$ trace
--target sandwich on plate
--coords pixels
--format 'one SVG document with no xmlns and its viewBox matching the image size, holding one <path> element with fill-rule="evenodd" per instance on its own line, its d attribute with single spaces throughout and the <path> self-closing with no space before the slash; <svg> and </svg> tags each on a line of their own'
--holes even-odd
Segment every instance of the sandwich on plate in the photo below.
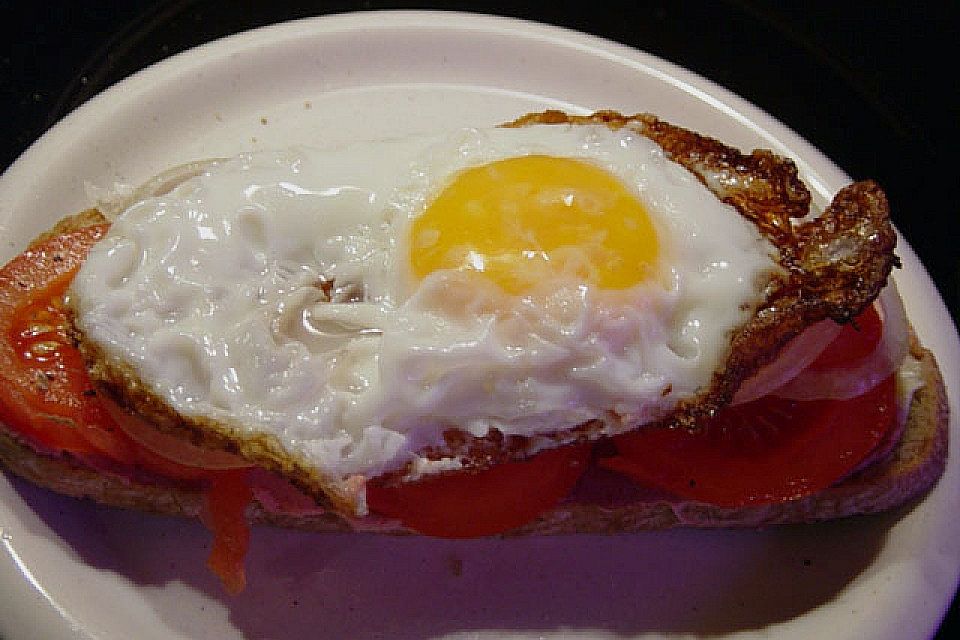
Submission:
<svg viewBox="0 0 960 640">
<path fill-rule="evenodd" d="M 600 112 L 582 117 L 547 110 L 495 128 L 320 148 L 249 153 L 172 169 L 113 205 L 65 217 L 0 270 L 0 459 L 10 472 L 55 491 L 112 505 L 201 518 L 215 536 L 208 564 L 232 593 L 241 589 L 250 522 L 326 531 L 368 531 L 450 537 L 635 531 L 671 527 L 752 527 L 823 520 L 890 509 L 922 496 L 944 471 L 947 434 L 946 396 L 934 356 L 916 340 L 890 275 L 898 263 L 886 197 L 873 181 L 851 183 L 818 212 L 792 161 L 760 149 L 748 154 L 651 116 Z"/>
</svg>

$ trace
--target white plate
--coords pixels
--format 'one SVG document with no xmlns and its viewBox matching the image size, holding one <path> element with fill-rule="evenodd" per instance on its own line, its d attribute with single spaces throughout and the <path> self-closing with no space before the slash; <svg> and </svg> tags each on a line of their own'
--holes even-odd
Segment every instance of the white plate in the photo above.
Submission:
<svg viewBox="0 0 960 640">
<path fill-rule="evenodd" d="M 736 637 L 924 638 L 931 634 L 954 591 L 960 565 L 960 537 L 953 532 L 960 502 L 960 467 L 953 461 L 937 488 L 919 505 L 884 516 L 762 531 L 674 531 L 612 537 L 590 536 L 466 542 L 378 537 L 373 535 L 323 536 L 256 528 L 248 564 L 249 588 L 239 598 L 226 597 L 203 566 L 208 535 L 195 523 L 103 508 L 60 497 L 0 475 L 0 635 L 6 638 L 358 638 L 645 637 L 727 634 Z M 90 204 L 84 184 L 134 183 L 178 162 L 294 143 L 325 143 L 504 121 L 529 110 L 558 107 L 582 113 L 600 107 L 654 112 L 745 148 L 768 147 L 797 159 L 803 176 L 821 202 L 849 179 L 829 160 L 774 119 L 716 85 L 654 57 L 586 35 L 516 20 L 448 13 L 350 13 L 289 23 L 231 37 L 174 57 L 114 86 L 65 119 L 28 150 L 0 180 L 0 258 L 5 260 L 57 218 Z M 941 300 L 912 250 L 904 246 L 898 280 L 921 337 L 940 357 L 956 417 L 960 369 L 960 344 Z M 951 457 L 957 460 L 957 420 L 952 421 Z"/>
</svg>

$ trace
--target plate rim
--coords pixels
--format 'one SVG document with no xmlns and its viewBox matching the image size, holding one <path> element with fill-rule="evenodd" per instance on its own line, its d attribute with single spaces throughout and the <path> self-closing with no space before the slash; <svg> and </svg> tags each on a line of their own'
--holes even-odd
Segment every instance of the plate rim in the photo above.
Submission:
<svg viewBox="0 0 960 640">
<path fill-rule="evenodd" d="M 223 55 L 273 40 L 279 33 L 289 38 L 347 29 L 369 29 L 372 20 L 378 28 L 432 28 L 463 29 L 466 22 L 474 30 L 534 37 L 569 47 L 573 44 L 590 54 L 601 54 L 681 88 L 687 93 L 718 107 L 723 112 L 767 139 L 776 140 L 783 149 L 800 158 L 807 171 L 800 169 L 805 180 L 816 173 L 813 166 L 826 175 L 826 184 L 810 185 L 812 189 L 830 192 L 830 184 L 849 181 L 849 177 L 818 149 L 772 115 L 711 80 L 667 60 L 625 44 L 565 27 L 494 14 L 428 10 L 377 10 L 327 14 L 267 25 L 230 35 L 199 45 L 153 64 L 105 89 L 66 116 L 30 145 L 0 176 L 0 211 L 9 210 L 11 215 L 20 208 L 8 204 L 19 189 L 29 189 L 31 165 L 87 119 L 106 116 L 97 113 L 109 110 L 110 103 L 123 93 L 140 90 L 162 74 L 178 68 L 182 73 L 198 65 L 203 57 L 213 51 Z M 89 637 L 52 600 L 48 600 L 50 612 L 62 626 L 63 637 Z M 930 284 L 944 316 L 949 317 L 944 303 L 919 259 L 907 244 L 906 257 L 921 270 L 919 277 Z M 942 341 L 956 353 L 958 348 L 948 343 L 960 344 L 951 321 L 952 337 L 948 329 Z M 4 540 L 5 552 L 15 559 L 13 545 Z M 957 386 L 947 387 L 952 391 L 951 406 L 955 410 Z M 0 220 L 1 229 L 7 217 Z"/>
<path fill-rule="evenodd" d="M 385 9 L 335 13 L 301 18 L 262 26 L 209 41 L 160 60 L 124 78 L 95 95 L 59 120 L 17 157 L 0 177 L 0 212 L 15 209 L 10 203 L 17 185 L 27 181 L 32 169 L 29 162 L 45 150 L 66 139 L 80 122 L 101 119 L 96 116 L 110 104 L 130 100 L 171 69 L 176 68 L 182 73 L 205 66 L 215 57 L 224 58 L 236 51 L 262 45 L 276 45 L 278 35 L 285 40 L 335 32 L 383 30 L 402 28 L 429 28 L 509 34 L 544 41 L 567 48 L 576 48 L 589 55 L 597 55 L 652 76 L 708 104 L 767 140 L 774 141 L 781 151 L 789 150 L 794 154 L 805 180 L 818 177 L 814 165 L 827 174 L 822 182 L 807 185 L 818 194 L 827 195 L 833 191 L 829 185 L 850 182 L 850 177 L 818 149 L 777 118 L 712 80 L 658 56 L 622 43 L 562 26 L 494 14 L 439 10 Z"/>
</svg>

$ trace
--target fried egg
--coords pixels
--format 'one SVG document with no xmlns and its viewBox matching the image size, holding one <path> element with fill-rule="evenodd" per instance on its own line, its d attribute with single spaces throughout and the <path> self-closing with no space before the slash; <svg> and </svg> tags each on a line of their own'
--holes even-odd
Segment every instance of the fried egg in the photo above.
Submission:
<svg viewBox="0 0 960 640">
<path fill-rule="evenodd" d="M 731 332 L 750 317 L 778 265 L 776 249 L 749 223 L 649 140 L 629 130 L 580 125 L 456 131 L 446 135 L 244 154 L 217 162 L 167 193 L 136 202 L 116 218 L 106 238 L 94 247 L 69 291 L 77 327 L 111 366 L 130 368 L 148 391 L 185 419 L 219 426 L 240 438 L 266 436 L 326 477 L 372 476 L 405 467 L 452 426 L 481 437 L 493 429 L 509 435 L 549 434 L 596 419 L 604 426 L 598 433 L 616 433 L 657 419 L 707 385 L 727 354 Z"/>
</svg>

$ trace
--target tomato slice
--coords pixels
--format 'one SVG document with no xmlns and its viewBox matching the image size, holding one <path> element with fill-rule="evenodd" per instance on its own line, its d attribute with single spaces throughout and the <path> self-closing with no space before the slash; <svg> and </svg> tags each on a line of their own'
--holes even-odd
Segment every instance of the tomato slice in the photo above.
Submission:
<svg viewBox="0 0 960 640">
<path fill-rule="evenodd" d="M 131 452 L 126 438 L 117 433 L 103 413 L 79 352 L 74 348 L 66 333 L 67 322 L 61 300 L 66 289 L 90 248 L 106 231 L 108 225 L 96 225 L 54 238 L 18 256 L 0 270 L 0 419 L 38 445 L 57 451 L 67 451 L 77 454 L 97 454 L 120 460 L 129 459 Z"/>
<path fill-rule="evenodd" d="M 153 458 L 176 462 L 179 466 L 212 471 L 240 468 L 253 467 L 253 463 L 239 456 L 224 451 L 201 448 L 183 438 L 161 432 L 143 418 L 125 411 L 109 398 L 101 398 L 102 407 L 120 430 L 136 444 L 141 456 L 151 462 Z"/>
<path fill-rule="evenodd" d="M 367 502 L 371 512 L 400 521 L 406 526 L 425 535 L 447 538 L 468 538 L 492 535 L 511 530 L 532 520 L 567 496 L 588 465 L 590 456 L 590 446 L 577 444 L 542 452 L 525 461 L 501 464 L 485 470 L 447 473 L 413 482 L 388 487 L 375 481 L 367 484 Z"/>
<path fill-rule="evenodd" d="M 814 361 L 808 368 L 814 371 L 823 371 L 845 367 L 872 354 L 879 344 L 883 336 L 883 323 L 875 305 L 871 305 L 851 322 L 844 325 L 840 333 Z"/>
<path fill-rule="evenodd" d="M 601 466 L 624 474 L 639 483 L 659 488 L 679 497 L 727 507 L 768 504 L 794 500 L 826 488 L 843 478 L 881 444 L 889 430 L 895 426 L 897 412 L 895 382 L 892 376 L 868 392 L 848 400 L 795 401 L 769 396 L 741 405 L 726 408 L 698 431 L 657 428 L 642 429 L 613 438 L 619 454 L 599 461 Z"/>
<path fill-rule="evenodd" d="M 200 517 L 205 526 L 213 532 L 213 541 L 206 565 L 221 581 L 228 593 L 235 596 L 244 590 L 246 583 L 244 561 L 250 544 L 250 527 L 246 515 L 246 510 L 253 498 L 253 493 L 248 480 L 248 471 L 244 469 L 230 470 L 214 474 L 204 496 L 204 506 Z"/>
<path fill-rule="evenodd" d="M 640 483 L 659 488 L 678 497 L 731 507 L 776 503 L 796 499 L 824 489 L 846 476 L 883 442 L 887 433 L 896 426 L 896 387 L 893 375 L 865 394 L 846 400 L 829 399 L 802 401 L 769 396 L 743 404 L 727 407 L 698 431 L 653 428 L 640 430 L 614 438 L 618 454 L 599 461 L 601 466 L 625 474 Z M 871 306 L 842 330 L 808 368 L 815 371 L 830 371 L 872 354 L 883 336 L 883 325 L 875 306 Z"/>
</svg>

